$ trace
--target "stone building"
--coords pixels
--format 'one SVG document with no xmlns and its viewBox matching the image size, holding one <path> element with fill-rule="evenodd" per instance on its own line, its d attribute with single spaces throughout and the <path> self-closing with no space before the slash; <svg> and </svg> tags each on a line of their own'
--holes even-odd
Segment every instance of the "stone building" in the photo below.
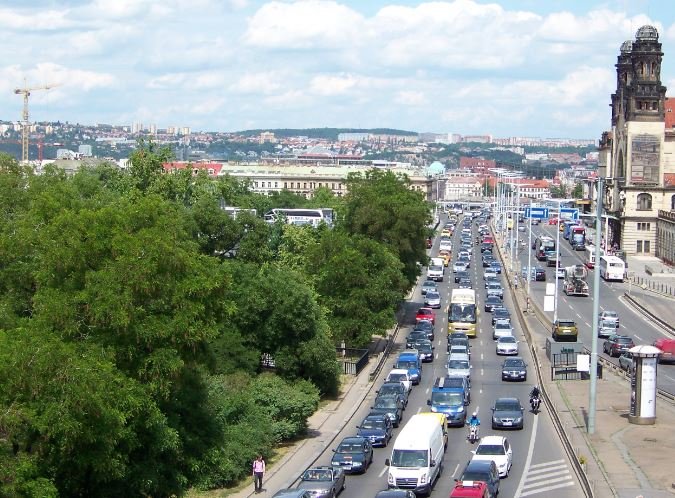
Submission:
<svg viewBox="0 0 675 498">
<path fill-rule="evenodd" d="M 611 246 L 617 244 L 629 255 L 653 255 L 658 253 L 656 248 L 657 220 L 659 210 L 672 210 L 675 203 L 675 133 L 665 128 L 666 88 L 661 81 L 661 66 L 663 54 L 657 30 L 651 26 L 642 26 L 636 33 L 635 40 L 625 41 L 621 46 L 616 65 L 617 83 L 616 91 L 611 97 L 611 130 L 603 133 L 599 147 L 599 176 L 606 177 L 606 186 L 603 197 L 604 211 L 609 223 L 603 229 L 603 236 Z M 586 196 L 592 199 L 594 205 L 597 198 L 597 184 L 590 183 L 586 185 Z M 591 212 L 596 212 L 593 205 Z"/>
</svg>

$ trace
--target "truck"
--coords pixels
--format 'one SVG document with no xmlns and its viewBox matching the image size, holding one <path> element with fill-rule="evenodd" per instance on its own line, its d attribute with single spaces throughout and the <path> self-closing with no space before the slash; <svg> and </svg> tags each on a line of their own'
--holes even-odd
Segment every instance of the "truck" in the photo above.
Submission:
<svg viewBox="0 0 675 498">
<path fill-rule="evenodd" d="M 569 242 L 573 249 L 577 251 L 585 250 L 585 228 L 579 225 L 575 225 L 570 228 Z"/>
<path fill-rule="evenodd" d="M 563 289 L 566 295 L 571 296 L 580 296 L 589 297 L 589 287 L 586 281 L 588 270 L 583 264 L 576 264 L 578 265 L 570 266 L 565 268 L 565 276 L 563 285 Z"/>
</svg>

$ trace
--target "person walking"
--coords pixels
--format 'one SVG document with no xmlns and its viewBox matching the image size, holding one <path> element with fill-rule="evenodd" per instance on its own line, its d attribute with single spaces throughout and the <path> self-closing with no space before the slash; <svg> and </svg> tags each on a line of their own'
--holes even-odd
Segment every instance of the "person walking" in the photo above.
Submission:
<svg viewBox="0 0 675 498">
<path fill-rule="evenodd" d="M 265 462 L 261 454 L 255 459 L 252 466 L 255 491 L 255 493 L 259 493 L 263 491 L 263 479 L 265 471 Z"/>
</svg>

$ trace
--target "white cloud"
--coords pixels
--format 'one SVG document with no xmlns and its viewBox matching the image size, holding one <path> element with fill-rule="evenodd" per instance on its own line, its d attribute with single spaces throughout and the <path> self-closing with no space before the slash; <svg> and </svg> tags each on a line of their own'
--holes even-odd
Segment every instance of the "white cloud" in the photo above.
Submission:
<svg viewBox="0 0 675 498">
<path fill-rule="evenodd" d="M 345 44 L 349 44 L 360 36 L 359 32 L 364 25 L 364 18 L 357 12 L 336 2 L 328 0 L 303 0 L 293 3 L 282 3 L 276 0 L 265 4 L 251 17 L 244 39 L 245 43 L 253 46 L 271 49 L 301 49 L 334 48 Z"/>
<path fill-rule="evenodd" d="M 282 88 L 280 82 L 286 78 L 280 74 L 272 72 L 259 72 L 257 73 L 247 73 L 240 76 L 234 83 L 230 85 L 230 89 L 236 93 L 245 94 L 253 94 L 270 95 Z"/>
<path fill-rule="evenodd" d="M 312 94 L 324 96 L 331 96 L 344 94 L 355 87 L 358 83 L 357 78 L 352 75 L 318 75 L 311 79 L 309 87 Z"/>
<path fill-rule="evenodd" d="M 397 92 L 396 97 L 396 101 L 401 104 L 408 106 L 414 106 L 416 107 L 428 104 L 428 100 L 423 92 L 417 91 L 404 90 Z"/>
<path fill-rule="evenodd" d="M 31 10 L 15 10 L 7 8 L 0 8 L 0 28 L 7 30 L 24 31 L 51 31 L 75 27 L 75 21 L 69 18 L 69 9 L 57 10 L 46 10 L 42 11 L 30 9 Z"/>
</svg>

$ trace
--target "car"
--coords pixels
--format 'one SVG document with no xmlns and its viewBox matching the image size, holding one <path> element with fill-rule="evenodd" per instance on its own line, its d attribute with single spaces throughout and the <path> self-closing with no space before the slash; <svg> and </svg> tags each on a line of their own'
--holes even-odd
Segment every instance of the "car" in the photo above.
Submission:
<svg viewBox="0 0 675 498">
<path fill-rule="evenodd" d="M 490 266 L 487 267 L 486 267 L 483 273 L 483 277 L 485 281 L 486 280 L 490 277 L 497 279 L 497 273 L 495 269 Z"/>
<path fill-rule="evenodd" d="M 448 356 L 447 366 L 447 376 L 450 377 L 456 377 L 454 376 L 465 377 L 470 384 L 470 360 L 468 354 L 457 354 Z"/>
<path fill-rule="evenodd" d="M 575 321 L 567 319 L 559 319 L 554 321 L 552 325 L 552 338 L 557 342 L 566 339 L 575 342 L 578 336 L 578 328 Z"/>
<path fill-rule="evenodd" d="M 667 338 L 660 338 L 653 342 L 653 346 L 658 348 L 661 352 L 658 357 L 658 361 L 662 363 L 671 363 L 675 361 L 675 339 Z"/>
<path fill-rule="evenodd" d="M 505 428 L 523 429 L 524 425 L 523 415 L 524 411 L 519 399 L 514 397 L 501 397 L 496 399 L 492 411 L 492 429 L 507 429 Z"/>
<path fill-rule="evenodd" d="M 500 296 L 494 295 L 488 295 L 484 303 L 484 311 L 487 312 L 491 312 L 493 311 L 495 307 L 501 307 L 503 303 L 501 298 L 498 297 Z"/>
<path fill-rule="evenodd" d="M 522 224 L 518 226 L 518 232 L 524 232 L 526 231 L 526 227 Z"/>
<path fill-rule="evenodd" d="M 462 289 L 471 289 L 473 288 L 471 279 L 469 278 L 462 278 L 457 285 L 457 288 Z"/>
<path fill-rule="evenodd" d="M 404 411 L 408 403 L 409 395 L 409 389 L 405 386 L 403 382 L 399 381 L 385 381 L 376 392 L 376 393 L 384 395 L 389 394 L 398 394 L 401 398 L 403 402 Z"/>
<path fill-rule="evenodd" d="M 416 385 L 420 383 L 422 379 L 422 359 L 421 359 L 418 351 L 414 349 L 407 349 L 400 353 L 394 367 L 396 369 L 407 369 L 409 373 L 413 385 Z"/>
<path fill-rule="evenodd" d="M 459 256 L 457 260 L 458 263 L 464 263 L 466 266 L 467 271 L 471 266 L 471 262 L 469 257 L 465 255 L 463 256 Z"/>
<path fill-rule="evenodd" d="M 518 343 L 517 339 L 513 336 L 505 336 L 497 338 L 496 351 L 496 355 L 518 355 Z"/>
<path fill-rule="evenodd" d="M 516 356 L 516 357 L 505 359 L 502 365 L 501 376 L 502 380 L 512 380 L 527 381 L 527 365 L 521 357 Z"/>
<path fill-rule="evenodd" d="M 470 261 L 472 252 L 469 246 L 469 248 L 464 249 L 464 247 L 458 254 L 458 259 L 463 260 Z"/>
<path fill-rule="evenodd" d="M 486 290 L 487 292 L 487 296 L 497 295 L 500 299 L 503 299 L 503 296 L 504 292 L 502 287 L 500 283 L 490 283 L 487 288 Z"/>
<path fill-rule="evenodd" d="M 416 317 L 416 321 L 423 320 L 427 320 L 431 321 L 431 323 L 435 325 L 435 314 L 432 308 L 427 307 L 423 307 L 417 310 Z"/>
<path fill-rule="evenodd" d="M 441 298 L 440 294 L 436 291 L 429 291 L 425 296 L 424 305 L 430 308 L 435 309 L 441 309 Z"/>
<path fill-rule="evenodd" d="M 474 460 L 472 459 L 466 466 L 461 475 L 458 481 L 464 483 L 480 481 L 486 483 L 490 497 L 493 498 L 497 496 L 499 492 L 500 479 L 496 464 L 492 461 Z"/>
<path fill-rule="evenodd" d="M 514 336 L 514 330 L 509 319 L 500 319 L 495 321 L 493 328 L 493 340 L 497 340 L 501 337 L 510 336 Z"/>
<path fill-rule="evenodd" d="M 465 270 L 461 271 L 459 271 L 455 273 L 454 278 L 455 283 L 459 283 L 462 278 L 466 278 L 470 279 L 471 276 L 469 272 Z"/>
<path fill-rule="evenodd" d="M 600 320 L 598 327 L 598 337 L 605 338 L 609 337 L 611 335 L 616 333 L 616 326 L 615 322 L 607 320 Z"/>
<path fill-rule="evenodd" d="M 467 339 L 468 341 L 468 337 L 466 333 L 461 331 L 454 331 L 449 334 L 448 339 L 451 343 L 454 339 Z"/>
<path fill-rule="evenodd" d="M 491 320 L 493 327 L 497 320 L 504 319 L 509 319 L 510 321 L 510 312 L 503 306 L 499 308 L 493 308 L 492 316 L 492 320 Z"/>
<path fill-rule="evenodd" d="M 274 494 L 272 498 L 313 498 L 313 495 L 307 490 L 301 489 L 285 488 L 287 489 L 282 489 L 278 491 Z"/>
<path fill-rule="evenodd" d="M 496 261 L 492 261 L 490 264 L 490 268 L 496 272 L 497 274 L 501 274 L 502 272 L 502 266 L 500 262 Z"/>
<path fill-rule="evenodd" d="M 329 466 L 318 466 L 307 469 L 300 477 L 300 481 L 296 488 L 309 491 L 313 498 L 332 498 L 338 495 L 345 487 L 345 471 L 341 468 L 336 468 Z"/>
<path fill-rule="evenodd" d="M 426 295 L 427 292 L 432 291 L 437 291 L 438 287 L 438 284 L 433 280 L 428 279 L 423 282 L 423 283 L 421 287 L 421 291 L 422 295 Z"/>
<path fill-rule="evenodd" d="M 431 249 L 433 245 L 433 238 L 427 238 L 426 241 L 426 245 L 427 249 Z"/>
<path fill-rule="evenodd" d="M 480 251 L 482 254 L 487 253 L 492 253 L 493 249 L 493 244 L 484 242 L 482 242 L 480 246 Z"/>
<path fill-rule="evenodd" d="M 464 354 L 470 357 L 470 350 L 468 344 L 450 343 L 448 349 L 448 355 Z"/>
<path fill-rule="evenodd" d="M 407 391 L 409 393 L 412 388 L 412 381 L 407 369 L 392 369 L 385 379 L 385 383 L 394 382 L 399 382 L 403 384 Z"/>
<path fill-rule="evenodd" d="M 561 267 L 560 267 L 556 269 L 556 278 L 559 279 L 564 279 L 565 277 L 565 269 Z"/>
<path fill-rule="evenodd" d="M 558 223 L 558 218 L 549 218 L 548 223 L 548 225 L 557 225 Z"/>
<path fill-rule="evenodd" d="M 621 369 L 627 372 L 631 372 L 633 368 L 634 364 L 632 353 L 628 352 L 623 352 L 619 357 L 618 362 Z"/>
<path fill-rule="evenodd" d="M 427 331 L 421 330 L 414 330 L 410 332 L 406 338 L 406 348 L 413 348 L 413 345 L 419 340 L 428 339 Z"/>
<path fill-rule="evenodd" d="M 440 251 L 439 252 L 439 257 L 443 259 L 444 266 L 447 268 L 451 260 L 451 255 L 449 251 L 449 250 L 444 249 Z"/>
<path fill-rule="evenodd" d="M 375 496 L 375 498 L 417 498 L 414 492 L 410 490 L 396 489 L 392 489 L 388 490 L 379 491 Z"/>
<path fill-rule="evenodd" d="M 430 340 L 424 339 L 420 339 L 413 343 L 412 347 L 418 351 L 422 362 L 433 362 L 434 356 L 434 348 L 433 344 Z"/>
<path fill-rule="evenodd" d="M 433 341 L 435 337 L 434 330 L 434 324 L 429 320 L 418 320 L 415 324 L 413 331 L 422 331 L 426 333 L 427 339 Z"/>
<path fill-rule="evenodd" d="M 556 267 L 556 263 L 558 260 L 558 252 L 554 250 L 544 251 L 545 260 L 548 268 L 549 267 Z"/>
<path fill-rule="evenodd" d="M 484 286 L 486 290 L 491 283 L 501 284 L 500 283 L 499 277 L 495 275 L 490 275 L 486 277 L 485 276 Z"/>
<path fill-rule="evenodd" d="M 471 356 L 470 350 L 470 344 L 468 338 L 455 338 L 451 339 L 449 338 L 448 342 L 447 351 L 449 354 L 453 346 L 464 346 L 469 357 Z"/>
<path fill-rule="evenodd" d="M 618 329 L 619 327 L 620 322 L 618 314 L 616 311 L 605 310 L 600 313 L 599 318 L 600 321 L 605 321 L 614 323 L 616 328 Z"/>
<path fill-rule="evenodd" d="M 613 334 L 608 337 L 603 343 L 603 352 L 607 354 L 612 357 L 619 356 L 621 353 L 626 352 L 630 349 L 635 346 L 633 340 L 628 336 L 621 335 L 617 334 Z"/>
<path fill-rule="evenodd" d="M 456 273 L 460 271 L 465 271 L 467 270 L 469 266 L 468 266 L 467 262 L 457 260 L 453 265 L 453 273 Z"/>
<path fill-rule="evenodd" d="M 506 437 L 500 436 L 484 436 L 480 441 L 476 449 L 472 452 L 474 455 L 471 461 L 476 460 L 493 461 L 497 468 L 500 477 L 508 477 L 512 464 L 513 454 L 511 446 Z"/>
<path fill-rule="evenodd" d="M 546 273 L 544 269 L 545 268 L 537 267 L 534 270 L 534 280 L 537 281 L 546 281 Z"/>
<path fill-rule="evenodd" d="M 443 239 L 440 241 L 439 250 L 446 251 L 451 251 L 452 249 L 452 242 L 449 240 L 445 240 Z"/>
<path fill-rule="evenodd" d="M 398 427 L 402 418 L 403 405 L 402 399 L 397 394 L 378 395 L 374 401 L 373 405 L 370 412 L 373 415 L 385 415 L 389 417 L 394 427 Z"/>
<path fill-rule="evenodd" d="M 482 267 L 485 268 L 490 268 L 492 264 L 495 260 L 492 254 L 493 253 L 484 253 L 482 257 Z"/>
<path fill-rule="evenodd" d="M 338 446 L 333 451 L 333 455 L 331 461 L 331 466 L 342 468 L 347 473 L 365 473 L 373 461 L 373 448 L 369 439 L 359 436 L 351 436 L 343 439 Z"/>
</svg>

